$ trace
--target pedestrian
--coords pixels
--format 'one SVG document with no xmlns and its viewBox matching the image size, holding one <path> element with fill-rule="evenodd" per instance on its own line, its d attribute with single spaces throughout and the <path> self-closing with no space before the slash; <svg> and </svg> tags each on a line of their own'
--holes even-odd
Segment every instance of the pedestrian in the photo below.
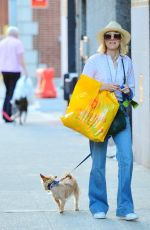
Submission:
<svg viewBox="0 0 150 230">
<path fill-rule="evenodd" d="M 28 75 L 24 60 L 24 49 L 23 45 L 18 36 L 19 36 L 19 32 L 17 27 L 10 26 L 9 28 L 8 26 L 8 35 L 0 41 L 0 71 L 2 74 L 4 83 L 6 90 L 5 98 L 4 101 L 2 115 L 3 113 L 3 118 L 5 122 L 12 122 L 12 119 L 10 118 L 12 114 L 12 110 L 10 101 L 13 95 L 13 94 L 17 80 L 19 79 L 22 71 L 27 78 Z"/>
<path fill-rule="evenodd" d="M 131 59 L 126 55 L 128 50 L 128 44 L 130 40 L 130 36 L 129 32 L 122 28 L 121 25 L 114 21 L 112 21 L 98 33 L 97 37 L 100 43 L 100 45 L 97 53 L 91 56 L 86 63 L 82 73 L 103 83 L 99 91 L 107 90 L 105 91 L 114 92 L 119 103 L 122 104 L 123 98 L 125 96 L 131 99 L 134 95 L 135 86 L 133 68 Z M 137 214 L 134 211 L 134 207 L 131 189 L 131 184 L 133 165 L 133 158 L 131 134 L 131 129 L 128 114 L 124 111 L 126 122 L 126 128 L 118 133 L 112 136 L 117 149 L 118 173 L 118 182 L 117 205 L 116 215 L 126 220 L 134 220 L 138 218 Z M 92 160 L 92 166 L 89 181 L 89 208 L 94 218 L 98 219 L 102 219 L 106 218 L 106 215 L 109 208 L 107 197 L 107 191 L 105 174 L 105 170 L 107 146 L 109 137 L 106 137 L 105 142 L 96 142 L 90 141 L 90 148 Z M 124 73 L 126 76 L 126 83 L 121 90 L 124 80 Z"/>
</svg>

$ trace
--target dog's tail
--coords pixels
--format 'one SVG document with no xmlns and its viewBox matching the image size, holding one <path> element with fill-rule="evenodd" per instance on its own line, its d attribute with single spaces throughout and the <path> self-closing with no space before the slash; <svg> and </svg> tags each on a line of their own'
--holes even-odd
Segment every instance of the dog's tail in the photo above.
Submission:
<svg viewBox="0 0 150 230">
<path fill-rule="evenodd" d="M 65 177 L 66 175 L 66 178 L 72 179 L 72 175 L 70 173 L 66 173 Z"/>
<path fill-rule="evenodd" d="M 64 177 L 64 179 L 67 178 L 72 179 L 72 175 L 70 173 L 66 173 Z"/>
<path fill-rule="evenodd" d="M 78 197 L 80 192 L 78 184 L 75 178 L 72 178 L 74 177 L 70 174 L 72 173 L 66 173 L 64 177 L 64 180 L 66 178 L 73 179 L 75 184 L 75 188 L 74 192 Z"/>
</svg>

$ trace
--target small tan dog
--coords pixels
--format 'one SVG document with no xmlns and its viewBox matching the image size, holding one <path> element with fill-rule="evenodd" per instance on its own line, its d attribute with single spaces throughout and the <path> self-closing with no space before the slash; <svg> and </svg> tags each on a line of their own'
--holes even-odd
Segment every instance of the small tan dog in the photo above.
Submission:
<svg viewBox="0 0 150 230">
<path fill-rule="evenodd" d="M 62 213 L 64 212 L 64 208 L 66 201 L 66 199 L 72 195 L 74 195 L 75 199 L 75 211 L 79 211 L 78 205 L 79 197 L 79 187 L 76 180 L 71 174 L 67 174 L 62 178 L 59 180 L 54 180 L 58 177 L 56 176 L 45 176 L 41 174 L 40 175 L 40 176 L 42 179 L 44 187 L 46 191 L 51 191 L 55 201 L 56 201 L 57 204 L 59 209 L 59 212 Z"/>
</svg>

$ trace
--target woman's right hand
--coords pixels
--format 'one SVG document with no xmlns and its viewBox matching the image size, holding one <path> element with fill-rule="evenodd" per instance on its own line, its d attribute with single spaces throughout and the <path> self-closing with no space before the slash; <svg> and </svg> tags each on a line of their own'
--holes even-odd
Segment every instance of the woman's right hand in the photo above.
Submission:
<svg viewBox="0 0 150 230">
<path fill-rule="evenodd" d="M 119 90 L 120 89 L 119 85 L 112 83 L 103 83 L 103 84 L 100 89 L 100 91 L 104 91 L 104 90 L 108 91 L 113 92 L 116 90 Z"/>
</svg>

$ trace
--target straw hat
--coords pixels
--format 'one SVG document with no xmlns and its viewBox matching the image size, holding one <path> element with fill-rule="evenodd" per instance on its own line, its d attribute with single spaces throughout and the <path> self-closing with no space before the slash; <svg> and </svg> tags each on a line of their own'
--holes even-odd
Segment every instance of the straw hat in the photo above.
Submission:
<svg viewBox="0 0 150 230">
<path fill-rule="evenodd" d="M 122 35 L 122 40 L 124 40 L 124 43 L 127 44 L 128 44 L 130 40 L 130 36 L 131 37 L 129 32 L 123 29 L 120 24 L 115 21 L 111 21 L 106 27 L 99 32 L 98 31 L 97 38 L 99 42 L 102 42 L 104 39 L 104 34 L 111 31 L 116 31 L 121 33 Z"/>
</svg>

